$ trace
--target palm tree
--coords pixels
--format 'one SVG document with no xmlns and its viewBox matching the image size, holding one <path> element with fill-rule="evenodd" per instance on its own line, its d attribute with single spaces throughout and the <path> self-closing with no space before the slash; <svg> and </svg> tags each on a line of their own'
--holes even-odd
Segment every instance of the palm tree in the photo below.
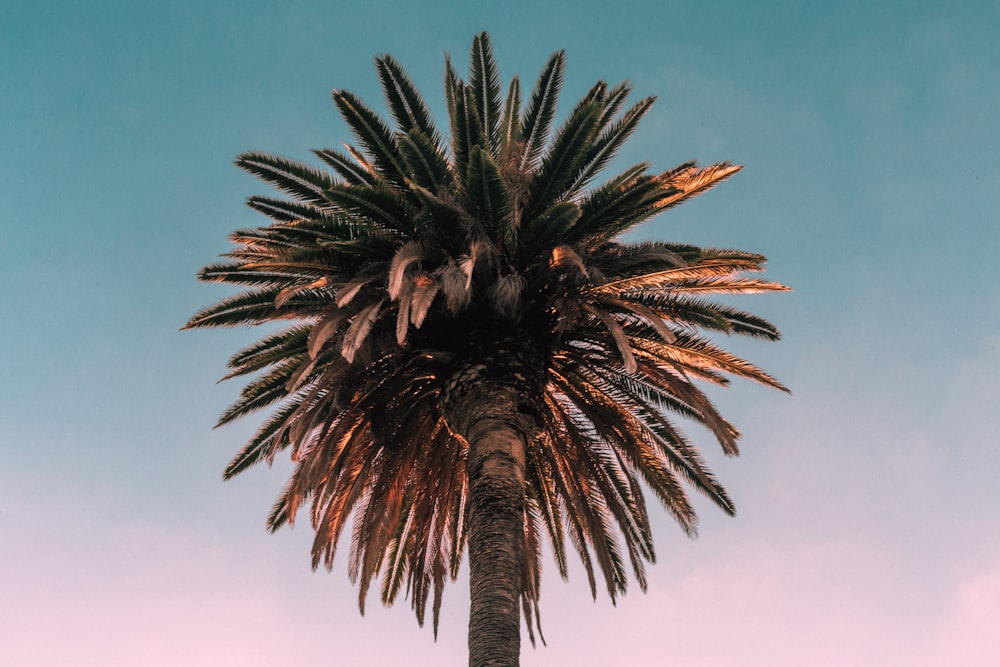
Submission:
<svg viewBox="0 0 1000 667">
<path fill-rule="evenodd" d="M 704 299 L 705 295 L 785 290 L 781 285 L 743 275 L 763 269 L 763 255 L 664 242 L 625 243 L 619 237 L 655 215 L 705 191 L 741 169 L 725 162 L 700 169 L 692 162 L 656 175 L 641 163 L 595 187 L 590 185 L 649 110 L 652 97 L 626 107 L 629 85 L 596 84 L 552 133 L 565 62 L 562 51 L 551 55 L 525 105 L 516 76 L 504 92 L 486 33 L 473 39 L 469 78 L 463 81 L 447 59 L 444 82 L 451 136 L 439 133 L 419 92 L 392 56 L 376 58 L 376 69 L 392 119 L 391 126 L 349 91 L 334 91 L 333 100 L 356 138 L 357 147 L 314 151 L 333 173 L 255 151 L 240 156 L 236 164 L 280 189 L 287 198 L 251 197 L 248 205 L 272 219 L 267 227 L 236 231 L 226 260 L 202 269 L 200 280 L 241 285 L 248 289 L 195 314 L 187 328 L 288 323 L 230 358 L 230 377 L 256 374 L 219 424 L 275 405 L 259 430 L 225 469 L 226 479 L 287 449 L 295 467 L 267 522 L 271 531 L 293 520 L 306 504 L 315 533 L 311 562 L 331 566 L 342 533 L 353 515 L 348 569 L 358 586 L 362 614 L 369 586 L 380 578 L 382 603 L 391 604 L 405 588 L 421 625 L 430 600 L 435 633 L 445 580 L 456 576 L 467 544 L 471 575 L 470 665 L 517 665 L 522 610 L 532 642 L 537 625 L 542 542 L 547 539 L 560 575 L 567 577 L 567 545 L 579 554 L 595 596 L 599 576 L 613 599 L 627 588 L 628 567 L 645 590 L 644 562 L 655 559 L 643 487 L 653 493 L 689 535 L 697 520 L 684 486 L 694 487 L 731 515 L 734 505 L 670 414 L 702 424 L 714 434 L 726 454 L 736 454 L 738 433 L 717 411 L 695 381 L 724 384 L 735 375 L 783 389 L 778 380 L 706 339 L 702 330 L 777 340 L 777 329 L 759 317 Z"/>
</svg>

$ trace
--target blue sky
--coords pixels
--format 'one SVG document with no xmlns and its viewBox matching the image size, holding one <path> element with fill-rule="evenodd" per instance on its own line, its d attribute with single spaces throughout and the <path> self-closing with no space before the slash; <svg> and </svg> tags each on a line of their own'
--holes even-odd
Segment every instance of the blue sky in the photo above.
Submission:
<svg viewBox="0 0 1000 667">
<path fill-rule="evenodd" d="M 249 331 L 178 332 L 187 317 L 226 292 L 194 281 L 195 271 L 227 249 L 227 232 L 261 222 L 241 201 L 268 189 L 231 166 L 236 154 L 252 148 L 308 160 L 308 150 L 350 140 L 330 101 L 331 88 L 348 89 L 381 106 L 372 58 L 387 51 L 399 58 L 441 117 L 443 52 L 464 66 L 473 34 L 490 30 L 502 73 L 531 82 L 552 50 L 567 50 L 563 110 L 599 79 L 632 81 L 636 96 L 657 95 L 657 103 L 617 164 L 648 160 L 658 170 L 692 159 L 743 163 L 747 168 L 724 186 L 649 223 L 639 235 L 761 251 L 770 257 L 769 277 L 793 286 L 794 293 L 743 298 L 741 304 L 776 321 L 786 337 L 780 344 L 731 343 L 792 387 L 791 398 L 739 382 L 717 398 L 744 433 L 742 457 L 729 461 L 702 442 L 740 510 L 731 520 L 703 502 L 701 537 L 692 543 L 661 512 L 655 522 L 659 558 L 645 596 L 635 589 L 614 609 L 603 597 L 593 604 L 579 570 L 564 585 L 548 567 L 541 607 L 549 647 L 524 651 L 523 664 L 834 665 L 992 665 L 1000 662 L 994 619 L 1000 615 L 999 453 L 1000 304 L 993 281 L 1000 179 L 998 2 L 617 3 L 436 3 L 229 2 L 53 3 L 0 5 L 0 193 L 6 313 L 0 318 L 0 622 L 11 631 L 0 652 L 18 665 L 271 665 L 335 657 L 342 664 L 446 664 L 465 660 L 466 581 L 448 589 L 440 638 L 418 628 L 405 602 L 360 617 L 342 563 L 330 574 L 308 571 L 308 526 L 267 536 L 262 523 L 288 469 L 280 463 L 223 484 L 220 471 L 253 427 L 252 421 L 213 432 L 214 419 L 238 393 L 237 384 L 215 384 L 230 353 L 255 336 Z"/>
</svg>

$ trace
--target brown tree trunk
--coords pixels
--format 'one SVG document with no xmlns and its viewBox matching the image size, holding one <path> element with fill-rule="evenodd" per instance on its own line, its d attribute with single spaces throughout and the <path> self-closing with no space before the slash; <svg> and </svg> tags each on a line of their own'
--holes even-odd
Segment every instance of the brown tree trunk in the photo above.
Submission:
<svg viewBox="0 0 1000 667">
<path fill-rule="evenodd" d="M 525 564 L 524 543 L 525 480 L 527 446 L 539 428 L 537 414 L 545 386 L 547 359 L 530 345 L 531 338 L 520 331 L 488 330 L 470 338 L 487 351 L 472 349 L 469 356 L 477 361 L 455 375 L 452 385 L 443 398 L 445 417 L 453 430 L 468 442 L 468 468 L 467 541 L 469 552 L 471 599 L 468 646 L 470 667 L 515 667 L 519 665 L 521 616 L 520 611 Z"/>
<path fill-rule="evenodd" d="M 475 421 L 468 432 L 469 452 L 468 462 L 469 478 L 469 549 L 471 600 L 469 634 L 469 667 L 518 667 L 520 647 L 520 605 L 524 558 L 523 527 L 526 440 L 523 430 L 515 427 L 510 419 L 486 417 Z"/>
</svg>

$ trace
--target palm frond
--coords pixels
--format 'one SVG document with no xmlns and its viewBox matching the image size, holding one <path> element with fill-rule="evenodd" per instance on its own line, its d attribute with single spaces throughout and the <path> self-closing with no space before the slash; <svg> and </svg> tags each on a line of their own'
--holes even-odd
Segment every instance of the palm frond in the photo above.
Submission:
<svg viewBox="0 0 1000 667">
<path fill-rule="evenodd" d="M 537 81 L 530 100 L 520 119 L 521 135 L 523 143 L 520 164 L 521 170 L 532 166 L 543 149 L 551 126 L 563 80 L 565 63 L 565 53 L 559 50 L 550 57 Z"/>
<path fill-rule="evenodd" d="M 500 171 L 488 152 L 476 145 L 471 151 L 465 190 L 469 210 L 483 222 L 489 236 L 496 238 L 499 230 L 503 228 L 503 221 L 509 213 L 511 202 Z"/>
<path fill-rule="evenodd" d="M 659 180 L 670 192 L 657 202 L 657 208 L 661 211 L 674 206 L 692 197 L 703 193 L 725 180 L 742 169 L 742 165 L 733 165 L 727 162 L 723 162 L 699 169 L 692 163 L 660 174 Z"/>
<path fill-rule="evenodd" d="M 378 180 L 371 170 L 351 156 L 345 155 L 333 149 L 317 149 L 312 152 L 321 160 L 335 170 L 345 182 L 351 185 L 361 185 L 374 186 Z"/>
<path fill-rule="evenodd" d="M 278 222 L 286 222 L 317 217 L 322 213 L 320 208 L 306 204 L 268 197 L 252 196 L 246 201 L 249 207 L 260 212 Z"/>
<path fill-rule="evenodd" d="M 267 336 L 251 345 L 244 348 L 231 357 L 227 366 L 232 370 L 223 380 L 259 371 L 273 364 L 278 363 L 291 356 L 299 356 L 306 351 L 306 342 L 313 327 L 308 324 L 297 324 Z"/>
<path fill-rule="evenodd" d="M 566 190 L 569 197 L 577 194 L 593 177 L 607 166 L 627 139 L 632 135 L 641 120 L 652 106 L 655 98 L 649 97 L 641 101 L 624 114 L 622 119 L 600 132 L 580 161 L 575 177 Z M 608 108 L 612 105 L 606 105 L 597 123 L 600 128 L 607 119 Z"/>
<path fill-rule="evenodd" d="M 345 334 L 341 349 L 341 353 L 348 362 L 352 361 L 364 341 L 381 309 L 383 302 L 379 301 L 368 306 L 357 314 Z"/>
<path fill-rule="evenodd" d="M 335 91 L 332 95 L 337 108 L 380 175 L 393 182 L 402 183 L 405 173 L 403 166 L 403 160 L 395 144 L 391 130 L 379 116 L 354 95 L 346 91 Z"/>
<path fill-rule="evenodd" d="M 543 211 L 562 195 L 572 182 L 580 164 L 585 159 L 595 136 L 602 107 L 596 103 L 589 103 L 580 106 L 567 120 L 557 133 L 550 148 L 545 154 L 541 164 L 532 181 L 530 200 L 533 211 Z"/>
<path fill-rule="evenodd" d="M 410 176 L 417 185 L 433 192 L 448 185 L 451 176 L 447 159 L 436 145 L 435 141 L 419 130 L 414 129 L 404 135 L 400 135 L 397 139 L 401 153 L 408 169 Z"/>
<path fill-rule="evenodd" d="M 504 157 L 515 147 L 519 144 L 521 138 L 520 113 L 521 102 L 520 79 L 515 75 L 511 80 L 505 100 L 500 129 L 500 143 Z"/>
<path fill-rule="evenodd" d="M 412 233 L 412 212 L 394 190 L 378 187 L 333 185 L 324 192 L 327 201 L 345 213 L 370 222 L 378 228 L 396 231 L 402 234 Z"/>
<path fill-rule="evenodd" d="M 439 140 L 435 125 L 422 97 L 401 66 L 390 54 L 376 59 L 376 68 L 386 101 L 395 122 L 401 133 L 406 134 L 414 130 L 419 131 L 435 145 Z"/>
<path fill-rule="evenodd" d="M 493 54 L 492 46 L 488 34 L 484 32 L 475 37 L 472 45 L 470 63 L 469 86 L 474 107 L 478 116 L 484 139 L 482 143 L 493 156 L 499 155 L 501 118 L 501 85 L 499 72 Z"/>
<path fill-rule="evenodd" d="M 297 356 L 290 356 L 275 366 L 263 376 L 248 384 L 242 391 L 239 399 L 223 412 L 215 427 L 219 427 L 270 405 L 288 395 L 287 384 L 301 366 L 303 359 Z"/>
<path fill-rule="evenodd" d="M 272 289 L 247 291 L 227 298 L 216 304 L 198 311 L 184 327 L 186 329 L 219 326 L 232 326 L 261 323 L 270 319 L 274 319 L 279 310 L 273 303 L 278 290 Z"/>
<path fill-rule="evenodd" d="M 235 162 L 237 166 L 269 183 L 287 194 L 298 197 L 304 202 L 321 205 L 326 204 L 323 195 L 324 190 L 333 185 L 333 180 L 325 173 L 298 162 L 265 153 L 255 152 L 247 152 L 240 155 Z"/>
</svg>

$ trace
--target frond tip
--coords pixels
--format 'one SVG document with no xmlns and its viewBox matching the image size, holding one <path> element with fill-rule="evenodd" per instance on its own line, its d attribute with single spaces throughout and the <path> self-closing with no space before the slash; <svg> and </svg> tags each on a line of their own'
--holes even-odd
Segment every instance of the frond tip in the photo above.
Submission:
<svg viewBox="0 0 1000 667">
<path fill-rule="evenodd" d="M 699 170 L 694 163 L 690 163 L 661 174 L 658 179 L 668 193 L 657 202 L 657 207 L 662 210 L 672 207 L 691 197 L 704 193 L 743 169 L 743 165 L 733 165 L 727 162 L 721 162 Z"/>
</svg>

